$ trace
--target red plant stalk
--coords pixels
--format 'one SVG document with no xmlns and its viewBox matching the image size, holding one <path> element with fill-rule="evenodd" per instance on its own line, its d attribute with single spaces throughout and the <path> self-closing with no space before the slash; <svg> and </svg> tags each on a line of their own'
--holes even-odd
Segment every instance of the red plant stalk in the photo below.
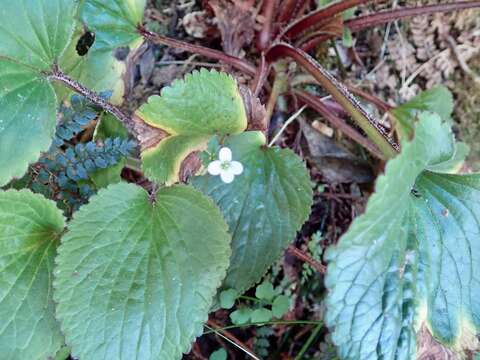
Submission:
<svg viewBox="0 0 480 360">
<path fill-rule="evenodd" d="M 382 152 L 386 158 L 391 158 L 395 156 L 399 150 L 399 146 L 394 141 L 377 122 L 361 105 L 355 97 L 348 91 L 346 87 L 339 82 L 326 70 L 308 54 L 288 44 L 280 43 L 270 49 L 266 56 L 267 62 L 273 62 L 280 58 L 284 58 L 291 57 L 302 67 L 316 79 L 319 83 L 350 115 Z"/>
<path fill-rule="evenodd" d="M 143 36 L 145 40 L 150 42 L 180 49 L 188 52 L 197 54 L 220 61 L 233 67 L 251 76 L 255 76 L 256 72 L 256 67 L 245 60 L 226 54 L 223 52 L 205 47 L 191 44 L 178 40 L 156 34 L 147 30 L 143 27 L 139 27 L 138 32 Z"/>
<path fill-rule="evenodd" d="M 257 37 L 257 47 L 260 51 L 264 51 L 270 46 L 272 37 L 272 30 L 273 32 L 272 26 L 274 21 L 275 15 L 275 10 L 277 7 L 278 0 L 264 0 L 263 11 L 264 21 L 263 26 Z"/>
<path fill-rule="evenodd" d="M 436 13 L 449 12 L 474 8 L 480 7 L 480 1 L 476 0 L 477 1 L 465 1 L 442 4 L 417 7 L 404 8 L 380 12 L 375 14 L 362 16 L 346 21 L 345 24 L 352 32 L 356 32 L 379 25 L 393 21 L 413 16 L 428 15 Z M 321 43 L 330 39 L 338 37 L 336 34 L 322 34 L 321 35 L 310 40 L 301 45 L 303 51 L 309 52 Z"/>
<path fill-rule="evenodd" d="M 346 10 L 362 4 L 373 2 L 373 0 L 345 0 L 343 1 L 339 1 L 325 7 L 323 7 L 309 14 L 294 22 L 285 29 L 282 35 L 287 38 L 292 39 L 308 31 L 310 31 L 320 27 L 331 21 L 332 18 Z"/>
</svg>

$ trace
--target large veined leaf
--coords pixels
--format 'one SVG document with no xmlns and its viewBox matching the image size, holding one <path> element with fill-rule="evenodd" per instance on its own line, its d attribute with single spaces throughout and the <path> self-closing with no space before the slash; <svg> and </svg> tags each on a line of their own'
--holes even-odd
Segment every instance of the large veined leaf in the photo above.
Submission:
<svg viewBox="0 0 480 360">
<path fill-rule="evenodd" d="M 290 150 L 277 148 L 270 148 L 266 146 L 264 135 L 260 132 L 246 132 L 227 139 L 225 145 L 232 150 L 233 159 L 242 163 L 245 170 L 229 184 L 223 183 L 220 178 L 209 175 L 198 177 L 193 180 L 194 186 L 213 199 L 221 209 L 232 233 L 232 256 L 230 266 L 223 284 L 223 288 L 236 288 L 240 293 L 257 283 L 267 270 L 280 256 L 285 247 L 295 239 L 295 234 L 308 217 L 312 201 L 312 191 L 309 175 L 301 159 Z"/>
<path fill-rule="evenodd" d="M 146 4 L 146 0 L 85 0 L 81 13 L 82 20 L 88 25 L 89 29 L 95 32 L 97 37 L 97 48 L 100 50 L 111 50 L 120 46 L 128 46 L 141 40 L 141 36 L 136 29 L 142 22 Z"/>
<path fill-rule="evenodd" d="M 239 133 L 247 128 L 247 119 L 244 105 L 235 80 L 227 74 L 203 69 L 186 76 L 184 80 L 177 80 L 169 87 L 163 89 L 160 96 L 153 96 L 135 113 L 138 117 L 151 126 L 158 128 L 169 134 L 167 138 L 162 140 L 159 144 L 142 152 L 143 168 L 145 175 L 156 182 L 170 184 L 178 181 L 179 173 L 182 162 L 190 153 L 204 149 L 211 138 L 215 135 L 226 135 Z"/>
<path fill-rule="evenodd" d="M 455 143 L 449 125 L 442 121 L 437 114 L 420 113 L 414 139 L 404 144 L 400 155 L 388 162 L 385 174 L 378 179 L 375 193 L 371 196 L 365 213 L 356 219 L 337 245 L 327 251 L 328 268 L 326 283 L 328 289 L 326 321 L 333 331 L 332 340 L 337 344 L 341 359 L 414 359 L 416 350 L 416 332 L 424 324 L 437 340 L 455 349 L 472 348 L 478 345 L 475 336 L 480 328 L 480 193 L 480 175 L 454 175 L 438 173 L 431 170 L 455 156 Z"/>
<path fill-rule="evenodd" d="M 69 0 L 26 0 L 21 2 L 11 1 L 3 1 L 1 5 L 0 18 L 0 167 L 0 186 L 4 185 L 14 177 L 22 177 L 29 163 L 37 159 L 41 151 L 47 150 L 55 131 L 56 97 L 53 89 L 41 72 L 49 70 L 68 44 L 72 34 L 77 2 Z"/>
<path fill-rule="evenodd" d="M 63 344 L 63 337 L 60 331 L 60 327 L 55 318 L 54 305 L 52 297 L 53 268 L 57 245 L 64 228 L 64 220 L 60 211 L 56 208 L 54 203 L 25 190 L 19 192 L 11 190 L 6 192 L 0 192 L 0 350 L 1 358 L 5 360 L 42 359 L 53 357 Z"/>
<path fill-rule="evenodd" d="M 66 336 L 67 344 L 71 346 L 73 355 L 83 360 L 110 359 L 136 359 L 149 360 L 180 359 L 182 353 L 188 350 L 193 339 L 202 333 L 202 323 L 206 321 L 213 297 L 225 274 L 231 251 L 227 226 L 216 206 L 207 198 L 193 188 L 182 185 L 159 189 L 154 202 L 143 189 L 134 185 L 122 183 L 111 186 L 99 192 L 90 202 L 76 213 L 58 251 L 55 286 L 55 298 L 58 303 L 57 312 Z"/>
</svg>

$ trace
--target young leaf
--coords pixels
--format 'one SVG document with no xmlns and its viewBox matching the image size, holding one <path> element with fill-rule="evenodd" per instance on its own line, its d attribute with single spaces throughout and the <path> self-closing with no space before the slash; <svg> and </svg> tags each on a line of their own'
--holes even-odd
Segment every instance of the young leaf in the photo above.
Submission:
<svg viewBox="0 0 480 360">
<path fill-rule="evenodd" d="M 223 348 L 221 348 L 217 350 L 210 355 L 209 360 L 227 360 L 227 353 L 225 349 Z"/>
<path fill-rule="evenodd" d="M 73 30 L 73 21 L 77 6 L 77 2 L 69 0 L 27 0 L 22 2 L 3 1 L 0 16 L 0 167 L 0 186 L 4 185 L 14 177 L 21 177 L 25 172 L 29 163 L 37 159 L 41 151 L 47 150 L 55 131 L 56 99 L 52 86 L 45 80 L 43 72 L 48 71 L 67 46 Z"/>
<path fill-rule="evenodd" d="M 273 316 L 271 311 L 267 309 L 262 307 L 254 310 L 251 315 L 251 318 L 252 322 L 256 323 L 267 322 L 271 320 Z"/>
<path fill-rule="evenodd" d="M 163 89 L 161 96 L 150 96 L 148 103 L 143 105 L 135 114 L 149 125 L 167 132 L 169 136 L 157 145 L 142 152 L 143 169 L 147 177 L 157 182 L 170 184 L 175 183 L 178 179 L 181 163 L 190 153 L 206 148 L 208 141 L 215 135 L 224 135 L 240 133 L 247 128 L 247 121 L 245 109 L 235 80 L 227 74 L 203 69 L 199 72 L 194 72 L 186 76 L 184 80 L 177 80 L 169 87 Z"/>
<path fill-rule="evenodd" d="M 438 115 L 421 113 L 413 141 L 404 145 L 401 154 L 387 164 L 385 175 L 378 179 L 375 193 L 370 199 L 365 214 L 356 219 L 336 247 L 330 248 L 326 254 L 329 262 L 326 284 L 328 289 L 326 321 L 333 331 L 332 339 L 337 344 L 341 359 L 410 359 L 415 357 L 416 345 L 416 329 L 425 323 L 436 339 L 447 345 L 459 348 L 476 346 L 475 335 L 480 328 L 480 303 L 477 295 L 480 291 L 480 243 L 478 239 L 480 232 L 480 175 L 450 175 L 431 172 L 432 167 L 450 160 L 455 154 L 455 143 L 448 124 L 442 122 Z"/>
<path fill-rule="evenodd" d="M 422 92 L 411 100 L 406 103 L 396 107 L 390 111 L 397 121 L 396 128 L 399 132 L 401 137 L 405 139 L 409 139 L 413 136 L 415 123 L 417 115 L 422 112 L 428 111 L 436 113 L 445 121 L 450 121 L 453 110 L 453 96 L 447 88 L 443 86 L 439 86 Z"/>
<path fill-rule="evenodd" d="M 182 352 L 188 351 L 193 340 L 202 333 L 202 324 L 206 319 L 216 290 L 224 276 L 230 254 L 230 238 L 227 232 L 227 227 L 218 210 L 206 197 L 188 186 L 177 186 L 159 189 L 154 203 L 142 188 L 130 184 L 120 183 L 102 190 L 74 215 L 67 234 L 62 239 L 55 272 L 55 298 L 58 303 L 57 313 L 74 356 L 83 359 L 180 359 Z"/>
<path fill-rule="evenodd" d="M 6 192 L 0 192 L 0 348 L 1 359 L 46 359 L 55 355 L 64 342 L 60 327 L 55 318 L 52 294 L 53 267 L 57 244 L 64 227 L 64 218 L 53 202 L 25 190 L 19 192 L 11 190 Z"/>
<path fill-rule="evenodd" d="M 276 297 L 272 305 L 272 311 L 273 315 L 277 318 L 281 318 L 282 317 L 288 312 L 290 305 L 290 300 L 287 296 L 283 295 L 279 295 L 281 296 Z"/>
<path fill-rule="evenodd" d="M 232 235 L 232 255 L 230 267 L 223 285 L 224 288 L 236 288 L 240 294 L 258 282 L 270 266 L 279 258 L 286 246 L 294 240 L 296 233 L 308 217 L 312 201 L 312 191 L 309 175 L 300 158 L 288 149 L 270 148 L 265 145 L 265 136 L 260 132 L 247 132 L 226 139 L 225 145 L 231 149 L 234 159 L 242 163 L 244 170 L 231 184 L 224 184 L 219 177 L 207 175 L 192 179 L 194 186 L 212 198 L 222 210 Z"/>
<path fill-rule="evenodd" d="M 81 17 L 84 23 L 88 26 L 90 30 L 95 32 L 97 39 L 97 48 L 100 50 L 110 50 L 122 46 L 128 46 L 133 43 L 141 41 L 141 36 L 137 31 L 137 27 L 142 24 L 146 4 L 146 0 L 86 0 L 81 11 Z"/>
<path fill-rule="evenodd" d="M 233 323 L 237 325 L 241 325 L 246 323 L 250 320 L 253 310 L 249 308 L 241 308 L 237 310 L 236 310 L 230 314 L 230 318 Z"/>
<path fill-rule="evenodd" d="M 228 289 L 230 290 L 225 290 L 221 292 L 219 296 L 220 300 L 220 306 L 225 309 L 229 309 L 232 308 L 235 303 L 235 301 L 239 295 L 237 291 L 234 289 Z"/>
<path fill-rule="evenodd" d="M 269 301 L 272 300 L 275 295 L 275 292 L 273 286 L 270 282 L 263 282 L 263 283 L 257 286 L 256 290 L 255 295 L 258 299 L 265 300 Z"/>
</svg>

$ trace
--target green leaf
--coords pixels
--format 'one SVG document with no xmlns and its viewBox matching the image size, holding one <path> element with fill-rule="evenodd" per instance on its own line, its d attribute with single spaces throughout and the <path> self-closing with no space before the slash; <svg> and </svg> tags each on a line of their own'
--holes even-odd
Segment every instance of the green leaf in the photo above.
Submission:
<svg viewBox="0 0 480 360">
<path fill-rule="evenodd" d="M 421 93 L 408 102 L 397 107 L 391 110 L 391 113 L 397 121 L 396 128 L 402 139 L 411 139 L 413 135 L 418 114 L 422 112 L 428 111 L 436 113 L 445 121 L 450 121 L 453 110 L 453 96 L 447 88 L 443 86 L 438 86 L 429 90 L 421 92 Z"/>
<path fill-rule="evenodd" d="M 244 172 L 230 184 L 225 184 L 217 177 L 206 175 L 193 179 L 193 185 L 214 200 L 222 210 L 232 235 L 232 253 L 231 264 L 223 285 L 224 288 L 236 288 L 240 294 L 258 282 L 271 265 L 280 257 L 285 247 L 295 239 L 295 235 L 308 217 L 312 201 L 312 192 L 309 175 L 301 159 L 288 149 L 270 148 L 265 145 L 265 136 L 259 132 L 246 132 L 226 139 L 225 145 L 232 150 L 233 159 L 243 164 Z"/>
<path fill-rule="evenodd" d="M 104 140 L 108 138 L 113 138 L 128 139 L 128 132 L 121 122 L 113 116 L 109 114 L 103 114 L 95 130 L 94 140 Z M 88 175 L 97 188 L 103 188 L 109 186 L 107 185 L 118 183 L 122 181 L 121 174 L 126 162 L 125 159 L 121 159 L 118 164 L 103 169 L 99 169 Z"/>
<path fill-rule="evenodd" d="M 149 125 L 167 132 L 169 136 L 154 147 L 142 151 L 143 168 L 145 175 L 156 182 L 171 184 L 178 181 L 178 175 L 182 161 L 192 152 L 205 149 L 210 139 L 215 135 L 224 135 L 240 133 L 247 128 L 247 120 L 244 105 L 235 80 L 227 74 L 202 69 L 186 76 L 184 80 L 177 80 L 169 87 L 163 89 L 161 96 L 153 96 L 149 98 L 148 103 L 143 105 L 135 114 Z"/>
<path fill-rule="evenodd" d="M 272 312 L 274 316 L 274 317 L 279 318 L 283 317 L 288 311 L 290 307 L 290 300 L 288 297 L 284 295 L 279 295 L 281 296 L 276 297 L 272 305 Z"/>
<path fill-rule="evenodd" d="M 273 318 L 272 313 L 271 311 L 267 309 L 262 307 L 254 310 L 251 315 L 251 320 L 253 323 L 257 323 L 268 322 Z"/>
<path fill-rule="evenodd" d="M 336 246 L 329 249 L 326 256 L 329 262 L 326 283 L 328 289 L 326 323 L 333 331 L 332 339 L 338 347 L 341 359 L 415 359 L 416 345 L 416 332 L 419 326 L 425 323 L 436 339 L 453 348 L 471 348 L 477 345 L 475 334 L 480 330 L 480 303 L 478 297 L 480 290 L 480 175 L 451 175 L 430 171 L 455 156 L 455 141 L 448 125 L 433 113 L 421 113 L 416 128 L 414 141 L 404 144 L 401 154 L 387 164 L 385 175 L 377 180 L 376 191 L 369 200 L 365 214 L 357 218 Z"/>
<path fill-rule="evenodd" d="M 238 297 L 239 296 L 238 292 L 234 289 L 228 289 L 230 290 L 225 290 L 221 292 L 219 297 L 220 299 L 220 306 L 225 309 L 229 309 L 232 308 L 235 303 L 235 301 Z"/>
<path fill-rule="evenodd" d="M 273 299 L 273 298 L 276 294 L 274 290 L 273 285 L 269 282 L 266 281 L 261 284 L 257 286 L 256 290 L 255 295 L 258 299 L 265 300 L 269 301 Z"/>
<path fill-rule="evenodd" d="M 122 46 L 129 46 L 133 43 L 138 43 L 142 38 L 137 30 L 137 26 L 142 24 L 146 4 L 146 0 L 85 0 L 81 13 L 81 17 L 84 23 L 88 26 L 89 30 L 94 31 L 98 40 L 96 41 L 98 50 L 110 50 Z"/>
<path fill-rule="evenodd" d="M 52 295 L 53 268 L 57 245 L 64 226 L 63 216 L 54 203 L 27 190 L 19 191 L 10 190 L 6 192 L 0 192 L 0 348 L 1 359 L 46 359 L 54 356 L 64 343 L 63 337 L 55 317 Z"/>
<path fill-rule="evenodd" d="M 110 101 L 115 104 L 122 104 L 125 90 L 123 77 L 126 71 L 126 63 L 117 59 L 113 51 L 109 49 L 103 49 L 97 44 L 101 43 L 101 35 L 95 36 L 95 42 L 85 55 L 80 56 L 77 51 L 77 43 L 84 34 L 84 25 L 78 25 L 72 41 L 64 53 L 59 61 L 60 68 L 71 77 L 90 89 L 99 92 L 105 91 L 109 90 L 113 92 Z M 55 89 L 60 100 L 65 100 L 69 98 L 73 91 L 64 87 L 59 84 Z"/>
<path fill-rule="evenodd" d="M 19 178 L 23 176 L 29 164 L 37 159 L 41 152 L 48 149 L 55 131 L 56 98 L 52 85 L 44 78 L 43 72 L 48 71 L 69 43 L 72 32 L 77 3 L 70 0 L 27 0 L 20 3 L 12 1 L 3 1 L 0 16 L 0 158 L 0 186 L 6 185 L 13 177 Z"/>
<path fill-rule="evenodd" d="M 217 350 L 210 355 L 209 360 L 227 360 L 227 353 L 225 349 L 223 348 L 221 348 Z"/>
<path fill-rule="evenodd" d="M 154 203 L 141 187 L 130 184 L 120 183 L 102 190 L 75 214 L 58 252 L 55 284 L 55 298 L 58 303 L 57 312 L 73 355 L 81 359 L 180 359 L 182 352 L 188 351 L 193 340 L 202 333 L 202 325 L 207 318 L 214 294 L 225 274 L 230 254 L 228 229 L 218 210 L 208 199 L 190 187 L 180 186 L 159 189 Z"/>
<path fill-rule="evenodd" d="M 236 310 L 230 314 L 230 318 L 234 325 L 240 325 L 248 323 L 251 317 L 253 310 L 249 308 L 241 308 L 237 310 Z"/>
</svg>

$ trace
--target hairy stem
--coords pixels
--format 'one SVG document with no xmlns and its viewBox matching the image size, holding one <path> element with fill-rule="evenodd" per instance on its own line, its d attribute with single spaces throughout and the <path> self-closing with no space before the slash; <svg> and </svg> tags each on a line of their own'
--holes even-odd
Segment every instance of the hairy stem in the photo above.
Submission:
<svg viewBox="0 0 480 360">
<path fill-rule="evenodd" d="M 403 8 L 381 12 L 370 15 L 362 16 L 346 21 L 345 24 L 352 32 L 356 32 L 379 25 L 393 21 L 409 17 L 423 15 L 428 15 L 436 13 L 449 12 L 473 8 L 480 7 L 480 1 L 476 0 L 477 1 L 464 1 L 442 4 L 415 7 Z M 301 45 L 302 50 L 307 51 L 307 52 L 315 48 L 318 44 L 336 37 L 339 37 L 335 34 L 321 34 L 321 35 L 310 40 Z"/>
<path fill-rule="evenodd" d="M 159 35 L 149 31 L 142 27 L 138 27 L 138 32 L 143 36 L 146 41 L 156 44 L 159 44 L 180 49 L 192 53 L 197 54 L 220 61 L 233 67 L 243 72 L 252 76 L 255 76 L 256 72 L 255 66 L 244 60 L 230 55 L 228 55 L 223 52 L 205 47 L 191 44 L 185 42 Z"/>
<path fill-rule="evenodd" d="M 290 245 L 287 249 L 288 252 L 300 260 L 307 263 L 313 268 L 324 275 L 326 272 L 326 268 L 325 266 L 314 259 L 309 255 L 292 245 Z"/>
<path fill-rule="evenodd" d="M 323 7 L 305 16 L 294 22 L 285 29 L 282 36 L 292 39 L 304 33 L 304 32 L 316 29 L 331 21 L 333 17 L 343 12 L 344 11 L 359 5 L 371 2 L 373 0 L 346 0 L 342 1 L 338 1 Z"/>
<path fill-rule="evenodd" d="M 280 58 L 291 57 L 317 80 L 322 87 L 347 111 L 355 122 L 364 130 L 367 135 L 377 146 L 387 159 L 395 157 L 400 148 L 391 137 L 378 125 L 376 120 L 362 107 L 358 101 L 348 90 L 344 85 L 339 82 L 326 70 L 322 66 L 306 53 L 301 50 L 284 43 L 279 43 L 271 48 L 266 56 L 268 62 L 272 62 Z"/>
<path fill-rule="evenodd" d="M 95 92 L 89 89 L 77 81 L 71 78 L 60 70 L 59 68 L 55 66 L 51 73 L 47 74 L 48 78 L 60 82 L 77 93 L 83 96 L 91 102 L 114 116 L 123 123 L 123 124 L 132 135 L 137 136 L 137 133 L 134 121 L 131 116 L 122 111 L 121 109 L 102 98 Z"/>
</svg>

